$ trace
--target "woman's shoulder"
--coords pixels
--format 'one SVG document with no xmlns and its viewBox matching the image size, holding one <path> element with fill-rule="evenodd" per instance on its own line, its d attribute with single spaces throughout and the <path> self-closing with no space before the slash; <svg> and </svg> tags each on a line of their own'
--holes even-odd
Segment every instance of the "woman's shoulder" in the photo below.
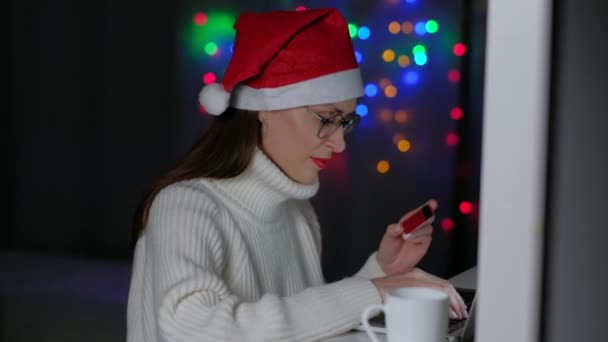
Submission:
<svg viewBox="0 0 608 342">
<path fill-rule="evenodd" d="M 204 183 L 197 179 L 175 182 L 164 187 L 155 197 L 150 208 L 146 229 L 146 233 L 150 239 L 161 242 L 169 240 L 181 247 L 188 245 L 190 240 L 210 244 L 214 246 L 224 246 L 225 239 L 222 232 L 226 226 L 230 226 L 224 211 L 211 190 Z"/>
<path fill-rule="evenodd" d="M 220 210 L 221 206 L 220 201 L 212 189 L 204 178 L 196 178 L 198 179 L 185 180 L 174 183 L 164 187 L 156 196 L 152 204 L 151 210 L 160 207 L 171 207 L 190 208 L 198 210 L 203 209 L 208 212 L 215 212 Z"/>
</svg>

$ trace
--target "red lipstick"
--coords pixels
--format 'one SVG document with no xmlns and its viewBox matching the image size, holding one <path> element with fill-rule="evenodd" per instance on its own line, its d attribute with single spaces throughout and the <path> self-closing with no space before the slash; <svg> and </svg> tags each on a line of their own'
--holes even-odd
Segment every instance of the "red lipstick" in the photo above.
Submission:
<svg viewBox="0 0 608 342">
<path fill-rule="evenodd" d="M 311 157 L 312 161 L 321 169 L 325 169 L 326 168 L 328 163 L 331 160 L 328 158 L 321 158 Z"/>
</svg>

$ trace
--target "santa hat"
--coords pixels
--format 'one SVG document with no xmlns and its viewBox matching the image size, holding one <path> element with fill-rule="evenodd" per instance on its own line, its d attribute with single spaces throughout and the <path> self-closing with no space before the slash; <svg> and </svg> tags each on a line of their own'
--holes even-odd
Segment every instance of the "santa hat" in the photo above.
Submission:
<svg viewBox="0 0 608 342">
<path fill-rule="evenodd" d="M 226 70 L 221 84 L 213 83 L 203 88 L 199 95 L 199 102 L 209 114 L 220 115 L 230 106 L 241 109 L 260 111 L 265 110 L 277 110 L 309 105 L 332 103 L 359 97 L 363 95 L 363 87 L 360 72 L 355 58 L 347 23 L 341 14 L 333 8 L 299 11 L 277 11 L 265 13 L 242 13 L 235 23 L 236 35 L 232 57 Z"/>
</svg>

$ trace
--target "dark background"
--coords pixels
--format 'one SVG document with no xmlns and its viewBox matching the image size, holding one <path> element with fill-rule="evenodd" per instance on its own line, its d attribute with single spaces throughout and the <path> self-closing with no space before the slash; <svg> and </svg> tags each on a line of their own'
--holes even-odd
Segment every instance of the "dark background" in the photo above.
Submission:
<svg viewBox="0 0 608 342">
<path fill-rule="evenodd" d="M 178 125 L 175 121 L 176 100 L 175 44 L 174 31 L 176 7 L 171 2 L 112 2 L 96 1 L 22 2 L 14 1 L 11 14 L 10 85 L 12 92 L 11 105 L 15 139 L 14 208 L 14 222 L 1 239 L 3 247 L 63 254 L 118 258 L 129 257 L 130 219 L 140 193 L 146 184 L 171 167 L 178 157 L 175 139 Z"/>
</svg>

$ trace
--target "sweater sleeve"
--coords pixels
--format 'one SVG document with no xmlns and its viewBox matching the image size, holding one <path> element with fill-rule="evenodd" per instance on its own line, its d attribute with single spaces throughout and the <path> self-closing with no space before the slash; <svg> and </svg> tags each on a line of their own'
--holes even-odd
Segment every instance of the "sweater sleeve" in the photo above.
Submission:
<svg viewBox="0 0 608 342">
<path fill-rule="evenodd" d="M 382 277 L 386 276 L 386 275 L 380 266 L 376 258 L 377 254 L 377 250 L 376 252 L 372 253 L 367 260 L 363 266 L 355 275 L 355 276 L 364 278 L 369 279 Z"/>
<path fill-rule="evenodd" d="M 149 256 L 154 266 L 153 287 L 154 306 L 157 313 L 157 329 L 162 341 L 314 341 L 345 332 L 358 325 L 361 313 L 366 306 L 381 302 L 381 297 L 371 281 L 358 277 L 346 278 L 337 282 L 309 288 L 292 296 L 282 297 L 267 293 L 256 301 L 245 301 L 232 293 L 222 277 L 225 260 L 229 257 L 227 239 L 220 234 L 219 225 L 224 224 L 222 214 L 213 201 L 193 189 L 178 188 L 174 186 L 163 190 L 154 201 L 145 237 L 150 248 Z"/>
</svg>

